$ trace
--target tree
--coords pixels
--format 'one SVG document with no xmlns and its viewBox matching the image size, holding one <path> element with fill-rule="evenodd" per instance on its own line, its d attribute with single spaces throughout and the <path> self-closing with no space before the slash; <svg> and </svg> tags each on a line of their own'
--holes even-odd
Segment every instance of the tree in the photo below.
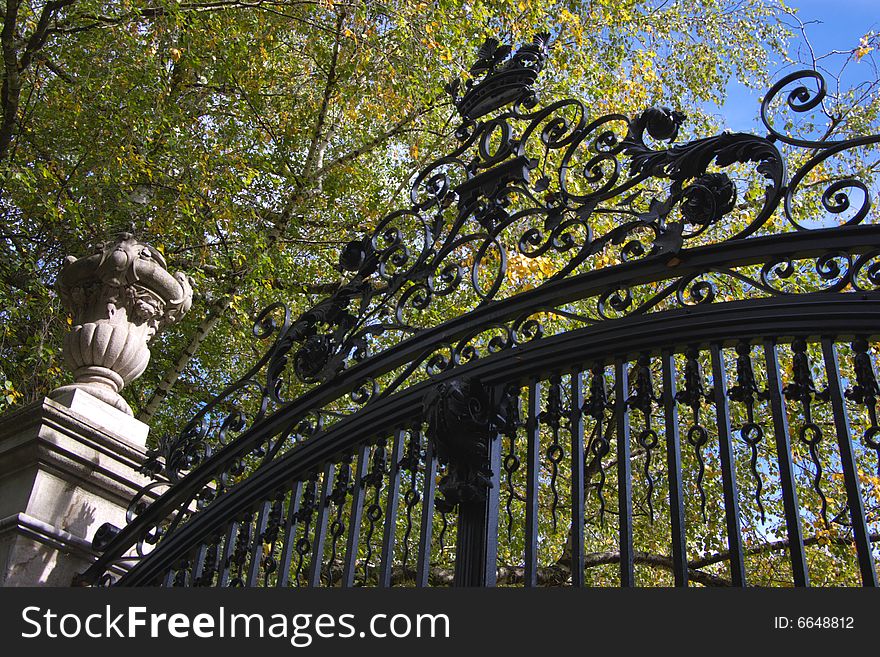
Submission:
<svg viewBox="0 0 880 657">
<path fill-rule="evenodd" d="M 659 5 L 653 2 L 389 3 L 280 2 L 128 3 L 109 5 L 75 0 L 40 4 L 13 2 L 3 14 L 4 80 L 0 157 L 5 225 L 0 267 L 4 279 L 2 365 L 9 400 L 19 404 L 39 397 L 63 380 L 58 347 L 65 326 L 52 284 L 63 255 L 81 252 L 119 229 L 131 229 L 196 279 L 197 301 L 185 323 L 157 340 L 150 370 L 127 394 L 140 417 L 153 420 L 156 435 L 191 411 L 192 405 L 242 371 L 252 351 L 243 334 L 258 308 L 279 297 L 299 309 L 335 286 L 335 250 L 395 205 L 407 176 L 449 141 L 449 104 L 441 86 L 456 74 L 488 32 L 519 39 L 545 27 L 555 34 L 553 77 L 545 81 L 545 94 L 579 93 L 600 112 L 633 110 L 650 103 L 675 105 L 700 118 L 700 102 L 720 99 L 729 74 L 761 84 L 768 50 L 780 50 L 784 31 L 772 20 L 778 8 L 758 2 Z M 705 116 L 690 123 L 696 131 L 708 121 Z M 172 400 L 165 395 L 180 380 Z"/>
</svg>

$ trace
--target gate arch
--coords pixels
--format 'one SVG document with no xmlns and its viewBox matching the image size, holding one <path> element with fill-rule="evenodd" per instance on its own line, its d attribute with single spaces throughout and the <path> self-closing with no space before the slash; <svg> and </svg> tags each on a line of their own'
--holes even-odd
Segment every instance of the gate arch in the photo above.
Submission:
<svg viewBox="0 0 880 657">
<path fill-rule="evenodd" d="M 177 436 L 164 440 L 144 467 L 158 479 L 132 502 L 126 528 L 103 527 L 94 542 L 102 554 L 80 580 L 88 584 L 228 586 L 590 584 L 592 568 L 614 567 L 621 586 L 641 583 L 648 567 L 666 573 L 654 583 L 745 586 L 759 569 L 755 555 L 785 553 L 788 583 L 807 586 L 816 550 L 848 552 L 857 583 L 876 586 L 875 547 L 880 525 L 872 495 L 880 501 L 878 387 L 871 355 L 880 320 L 880 227 L 873 224 L 870 183 L 838 176 L 811 198 L 814 172 L 843 152 L 880 143 L 880 135 L 818 141 L 784 134 L 773 127 L 774 112 L 810 113 L 826 95 L 823 77 L 811 71 L 789 75 L 771 88 L 760 109 L 768 137 L 731 133 L 675 144 L 685 116 L 665 108 L 651 108 L 632 119 L 614 113 L 591 121 L 587 107 L 572 99 L 540 106 L 532 87 L 547 58 L 547 36 L 539 35 L 510 56 L 448 87 L 461 120 L 455 148 L 414 177 L 410 207 L 388 215 L 373 232 L 343 248 L 338 269 L 347 276 L 337 291 L 296 318 L 279 302 L 259 314 L 253 334 L 271 344 L 247 374 L 205 405 Z M 117 583 L 106 573 L 119 561 L 132 567 Z M 308 390 L 288 396 L 292 381 Z"/>
</svg>

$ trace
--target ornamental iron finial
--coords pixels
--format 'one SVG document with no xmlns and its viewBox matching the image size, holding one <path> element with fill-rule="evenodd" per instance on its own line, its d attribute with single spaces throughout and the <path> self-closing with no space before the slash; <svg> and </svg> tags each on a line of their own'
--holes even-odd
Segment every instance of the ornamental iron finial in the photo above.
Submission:
<svg viewBox="0 0 880 657">
<path fill-rule="evenodd" d="M 531 87 L 543 67 L 549 51 L 550 37 L 548 33 L 534 35 L 532 43 L 524 44 L 509 58 L 512 49 L 510 45 L 501 43 L 494 37 L 487 38 L 477 52 L 477 59 L 469 71 L 471 77 L 463 84 L 457 79 L 446 85 L 446 90 L 450 94 L 459 113 L 465 120 L 475 120 L 495 110 L 515 102 L 534 103 L 534 94 Z"/>
</svg>

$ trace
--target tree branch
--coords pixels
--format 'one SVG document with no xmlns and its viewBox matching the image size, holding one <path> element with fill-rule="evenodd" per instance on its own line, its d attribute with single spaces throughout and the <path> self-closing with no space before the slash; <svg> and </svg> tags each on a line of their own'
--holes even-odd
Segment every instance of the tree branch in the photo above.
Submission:
<svg viewBox="0 0 880 657">
<path fill-rule="evenodd" d="M 19 58 L 16 40 L 16 31 L 20 4 L 19 0 L 7 0 L 0 42 L 2 49 L 4 68 L 3 84 L 0 90 L 0 105 L 2 105 L 2 122 L 0 122 L 0 162 L 7 157 L 16 126 L 22 86 L 22 75 L 30 66 L 49 36 L 49 27 L 59 11 L 69 5 L 73 4 L 76 0 L 55 0 L 45 3 L 33 32 L 26 42 L 23 52 Z"/>
<path fill-rule="evenodd" d="M 4 160 L 8 152 L 16 122 L 21 89 L 21 82 L 15 36 L 18 17 L 19 4 L 18 0 L 7 0 L 2 32 L 0 36 L 4 67 L 4 74 L 2 86 L 0 90 L 0 105 L 2 105 L 2 123 L 0 123 L 0 161 Z"/>
<path fill-rule="evenodd" d="M 342 29 L 346 15 L 343 11 L 337 14 L 336 31 L 329 68 L 312 139 L 309 146 L 302 171 L 304 178 L 310 178 L 320 145 L 324 138 L 323 133 L 330 101 L 336 88 L 338 80 L 337 69 L 341 44 Z"/>
<path fill-rule="evenodd" d="M 184 370 L 195 355 L 200 345 L 217 324 L 231 304 L 233 296 L 231 293 L 221 296 L 210 307 L 191 338 L 171 368 L 159 383 L 144 406 L 137 414 L 137 419 L 148 424 Z"/>
<path fill-rule="evenodd" d="M 744 555 L 748 556 L 785 549 L 790 546 L 790 539 L 782 539 L 775 541 L 749 547 L 744 549 Z M 730 559 L 730 551 L 724 551 L 707 557 L 689 562 L 689 566 L 693 568 L 701 568 Z M 804 546 L 816 545 L 822 542 L 823 540 L 836 545 L 852 545 L 853 539 L 842 537 L 825 537 L 813 536 L 803 540 Z M 880 533 L 873 533 L 868 536 L 869 542 L 876 542 L 880 541 Z"/>
<path fill-rule="evenodd" d="M 386 142 L 390 138 L 404 131 L 405 127 L 418 118 L 430 112 L 434 107 L 437 99 L 432 99 L 429 103 L 409 113 L 396 123 L 386 130 L 374 136 L 366 142 L 352 150 L 336 158 L 315 172 L 315 178 L 322 178 L 328 171 L 351 162 Z"/>
<path fill-rule="evenodd" d="M 296 20 L 317 29 L 330 32 L 329 29 L 302 18 L 271 9 L 274 8 L 290 8 L 300 6 L 311 6 L 323 4 L 317 0 L 218 0 L 213 2 L 195 3 L 181 3 L 174 8 L 174 13 L 209 13 L 239 9 L 258 9 Z M 154 6 L 135 10 L 119 15 L 84 13 L 73 15 L 69 21 L 54 28 L 50 32 L 54 33 L 73 34 L 99 28 L 109 28 L 138 20 L 162 18 L 168 15 L 168 8 L 161 6 Z M 335 7 L 354 7 L 352 4 L 334 2 Z M 77 20 L 87 21 L 87 24 L 72 24 Z"/>
</svg>

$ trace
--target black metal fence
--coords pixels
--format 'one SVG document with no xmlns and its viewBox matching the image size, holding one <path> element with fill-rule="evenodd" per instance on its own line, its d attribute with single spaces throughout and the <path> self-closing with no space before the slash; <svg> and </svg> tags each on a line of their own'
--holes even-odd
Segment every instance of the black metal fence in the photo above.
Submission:
<svg viewBox="0 0 880 657">
<path fill-rule="evenodd" d="M 834 157 L 858 149 L 871 155 L 880 136 L 817 141 L 776 132 L 771 121 L 784 90 L 794 85 L 781 109 L 810 113 L 825 96 L 824 80 L 812 71 L 790 75 L 770 90 L 761 109 L 769 137 L 729 133 L 672 146 L 684 117 L 663 107 L 648 110 L 634 120 L 616 114 L 590 121 L 584 105 L 564 100 L 539 109 L 532 86 L 547 56 L 546 37 L 540 35 L 507 59 L 475 71 L 475 79 L 448 87 L 462 120 L 454 152 L 428 166 L 413 182 L 411 208 L 389 215 L 370 236 L 347 245 L 339 261 L 348 278 L 338 291 L 296 319 L 279 303 L 257 318 L 255 336 L 275 340 L 251 371 L 204 407 L 179 435 L 163 441 L 148 465 L 162 494 L 151 505 L 134 499 L 126 529 L 105 528 L 95 540 L 103 554 L 81 581 L 111 583 L 107 566 L 121 561 L 133 566 L 118 584 L 175 586 L 728 585 L 877 584 L 876 545 L 880 538 L 880 395 L 873 362 L 880 319 L 880 227 L 871 224 L 871 182 L 837 174 Z M 782 147 L 807 153 L 787 178 Z M 284 394 L 293 381 L 311 388 L 289 401 Z"/>
</svg>

